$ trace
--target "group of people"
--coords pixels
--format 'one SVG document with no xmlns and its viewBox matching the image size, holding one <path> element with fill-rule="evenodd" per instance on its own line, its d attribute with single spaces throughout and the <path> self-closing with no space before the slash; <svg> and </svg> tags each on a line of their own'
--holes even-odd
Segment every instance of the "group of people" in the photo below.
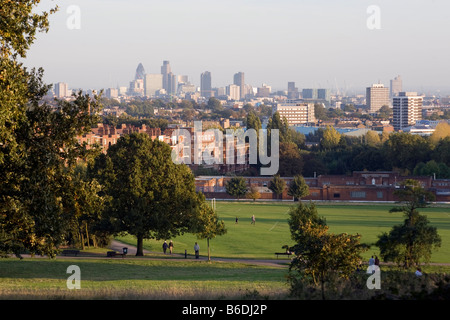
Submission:
<svg viewBox="0 0 450 320">
<path fill-rule="evenodd" d="M 166 254 L 167 249 L 169 249 L 171 255 L 173 252 L 173 243 L 172 239 L 168 245 L 167 242 L 168 241 L 164 241 L 163 245 L 162 246 L 164 254 Z"/>
<path fill-rule="evenodd" d="M 375 255 L 376 256 L 372 256 L 369 260 L 369 266 L 368 273 L 374 273 L 376 268 L 375 266 L 379 267 L 379 262 L 380 262 L 377 256 Z M 418 267 L 415 272 L 415 274 L 417 277 L 421 277 L 423 274 L 421 268 Z"/>
<path fill-rule="evenodd" d="M 173 252 L 174 245 L 172 239 L 168 245 L 166 240 L 163 244 L 162 246 L 164 254 L 166 254 L 168 248 L 171 255 Z M 195 255 L 196 259 L 199 259 L 199 252 L 200 248 L 197 242 L 196 241 L 194 247 Z"/>
<path fill-rule="evenodd" d="M 251 224 L 255 224 L 254 225 L 256 224 L 256 220 L 255 215 L 252 215 L 251 220 Z M 235 219 L 235 224 L 238 224 L 239 219 L 237 216 Z"/>
</svg>

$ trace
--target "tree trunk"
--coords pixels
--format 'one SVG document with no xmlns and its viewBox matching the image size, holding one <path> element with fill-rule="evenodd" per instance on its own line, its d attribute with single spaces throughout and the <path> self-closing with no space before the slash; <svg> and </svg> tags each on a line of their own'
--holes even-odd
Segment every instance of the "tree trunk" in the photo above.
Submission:
<svg viewBox="0 0 450 320">
<path fill-rule="evenodd" d="M 87 242 L 87 246 L 90 250 L 90 243 L 88 229 L 88 225 L 86 221 L 85 225 L 86 233 Z"/>
<path fill-rule="evenodd" d="M 80 235 L 82 247 L 82 250 L 85 250 L 85 246 L 84 237 L 82 232 L 80 229 Z"/>
<path fill-rule="evenodd" d="M 137 235 L 137 249 L 136 256 L 143 256 L 143 236 L 141 235 Z"/>
<path fill-rule="evenodd" d="M 211 239 L 207 239 L 208 254 L 208 261 L 210 262 L 211 261 L 210 254 L 210 249 L 209 240 Z"/>
</svg>

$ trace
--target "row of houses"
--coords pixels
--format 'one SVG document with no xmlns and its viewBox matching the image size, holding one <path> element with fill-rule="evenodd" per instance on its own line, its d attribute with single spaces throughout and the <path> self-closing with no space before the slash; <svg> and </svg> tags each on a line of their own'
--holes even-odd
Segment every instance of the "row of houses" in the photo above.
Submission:
<svg viewBox="0 0 450 320">
<path fill-rule="evenodd" d="M 401 176 L 398 172 L 388 171 L 379 172 L 357 171 L 349 175 L 320 175 L 316 177 L 305 177 L 305 180 L 309 187 L 309 195 L 303 198 L 303 200 L 324 201 L 398 201 L 393 192 L 399 188 L 400 183 L 408 179 L 413 179 L 419 181 L 424 188 L 435 194 L 437 202 L 450 202 L 450 179 L 434 179 L 430 176 Z M 232 199 L 234 198 L 226 193 L 226 183 L 233 177 L 225 176 L 201 176 L 196 178 L 196 185 L 197 191 L 204 193 L 207 198 L 226 199 Z M 254 187 L 259 191 L 261 198 L 267 200 L 272 199 L 293 200 L 292 196 L 288 195 L 287 189 L 294 177 L 282 177 L 285 181 L 287 186 L 282 195 L 278 196 L 271 191 L 268 187 L 272 177 L 269 176 L 265 177 L 259 177 L 244 177 L 247 182 L 248 187 Z"/>
<path fill-rule="evenodd" d="M 236 140 L 232 140 L 230 145 L 224 134 L 221 149 L 215 147 L 210 150 L 211 144 L 216 144 L 216 137 L 213 131 L 195 131 L 193 127 L 174 126 L 168 128 L 163 131 L 159 128 L 152 128 L 145 125 L 140 126 L 140 127 L 128 124 L 123 124 L 117 127 L 100 123 L 95 128 L 90 129 L 92 131 L 76 138 L 80 144 L 86 143 L 89 146 L 96 144 L 100 146 L 103 152 L 106 153 L 110 146 L 115 144 L 121 136 L 133 133 L 146 133 L 153 140 L 157 139 L 168 144 L 173 150 L 182 143 L 185 136 L 181 136 L 177 129 L 183 130 L 190 140 L 186 144 L 188 147 L 177 150 L 180 160 L 189 166 L 194 171 L 200 168 L 204 169 L 210 169 L 219 174 L 238 173 L 248 170 L 250 167 L 248 159 L 249 149 L 249 142 L 240 143 Z M 204 161 L 199 162 L 195 162 L 194 159 L 204 159 L 205 152 L 210 152 L 211 157 L 217 159 L 212 164 Z M 201 141 L 200 148 L 196 150 L 194 141 L 197 137 Z M 232 148 L 235 152 L 230 156 L 227 152 L 228 148 Z M 239 155 L 243 155 L 243 160 L 238 158 Z"/>
</svg>

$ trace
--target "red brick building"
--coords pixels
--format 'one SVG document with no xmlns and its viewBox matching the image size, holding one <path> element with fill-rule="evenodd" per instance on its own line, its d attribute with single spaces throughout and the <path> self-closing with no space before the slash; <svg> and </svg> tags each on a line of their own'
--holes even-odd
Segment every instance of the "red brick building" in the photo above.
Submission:
<svg viewBox="0 0 450 320">
<path fill-rule="evenodd" d="M 423 176 L 401 176 L 396 172 L 378 172 L 357 171 L 350 176 L 342 175 L 322 175 L 312 178 L 304 178 L 309 187 L 310 195 L 301 199 L 305 200 L 328 201 L 398 201 L 392 192 L 399 188 L 399 183 L 407 179 L 419 180 L 423 187 L 435 194 L 437 202 L 450 202 L 450 179 L 442 179 L 436 180 L 431 177 Z M 234 198 L 226 193 L 225 185 L 232 177 L 211 177 L 200 177 L 196 178 L 196 183 L 197 191 L 203 192 L 207 198 L 228 199 Z M 276 195 L 267 188 L 272 177 L 244 177 L 247 181 L 248 187 L 253 186 L 257 188 L 261 195 L 261 199 L 277 199 Z M 287 189 L 293 177 L 283 177 L 287 186 L 281 198 L 283 200 L 294 200 L 287 193 Z"/>
</svg>

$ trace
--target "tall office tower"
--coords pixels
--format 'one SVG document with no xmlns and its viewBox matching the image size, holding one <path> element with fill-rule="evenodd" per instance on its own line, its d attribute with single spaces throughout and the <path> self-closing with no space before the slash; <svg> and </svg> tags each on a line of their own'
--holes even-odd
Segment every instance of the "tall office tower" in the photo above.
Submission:
<svg viewBox="0 0 450 320">
<path fill-rule="evenodd" d="M 129 91 L 129 95 L 134 96 L 143 96 L 145 92 L 144 85 L 144 81 L 145 77 L 144 75 L 144 79 L 138 79 L 130 82 Z"/>
<path fill-rule="evenodd" d="M 239 72 L 234 75 L 234 79 L 233 84 L 239 86 L 240 90 L 240 96 L 238 100 L 244 99 L 245 97 L 245 77 L 243 72 Z"/>
<path fill-rule="evenodd" d="M 240 86 L 236 85 L 230 85 L 226 87 L 226 94 L 229 96 L 230 100 L 240 100 Z"/>
<path fill-rule="evenodd" d="M 382 106 L 389 106 L 390 104 L 389 93 L 389 89 L 382 84 L 374 84 L 370 87 L 366 87 L 366 105 L 369 110 L 369 113 L 377 113 Z"/>
<path fill-rule="evenodd" d="M 316 100 L 317 98 L 317 93 L 318 93 L 317 89 L 303 89 L 302 91 L 302 95 L 303 99 L 311 99 Z"/>
<path fill-rule="evenodd" d="M 145 76 L 145 70 L 142 64 L 143 63 L 139 63 L 139 64 L 136 70 L 135 80 L 143 80 Z"/>
<path fill-rule="evenodd" d="M 169 72 L 167 76 L 167 88 L 166 90 L 168 95 L 172 95 L 176 94 L 177 89 L 177 85 L 176 76 L 171 72 Z"/>
<path fill-rule="evenodd" d="M 393 97 L 398 95 L 399 93 L 403 91 L 402 86 L 402 80 L 400 76 L 400 75 L 391 80 L 390 81 L 390 97 L 393 98 Z"/>
<path fill-rule="evenodd" d="M 68 86 L 67 83 L 59 82 L 54 85 L 54 88 L 55 94 L 57 98 L 61 98 L 69 96 Z"/>
<path fill-rule="evenodd" d="M 330 92 L 329 89 L 317 89 L 317 99 L 322 100 L 329 102 L 330 102 L 331 98 Z"/>
<path fill-rule="evenodd" d="M 422 119 L 422 113 L 423 97 L 418 96 L 416 92 L 399 92 L 398 96 L 393 98 L 393 126 L 396 131 L 402 130 L 406 127 L 414 125 L 418 121 Z"/>
<path fill-rule="evenodd" d="M 171 73 L 171 69 L 170 62 L 168 61 L 163 61 L 163 65 L 161 67 L 161 73 L 163 77 L 163 86 L 162 88 L 169 92 L 169 73 Z"/>
<path fill-rule="evenodd" d="M 201 92 L 201 96 L 206 98 L 208 99 L 213 96 L 212 87 L 211 73 L 208 71 L 206 71 L 201 74 L 201 83 L 200 88 Z"/>
<path fill-rule="evenodd" d="M 106 97 L 109 98 L 117 98 L 119 95 L 119 90 L 116 88 L 110 88 L 106 89 Z"/>
<path fill-rule="evenodd" d="M 146 74 L 144 80 L 144 95 L 150 97 L 155 96 L 157 91 L 162 89 L 163 87 L 163 75 L 161 74 Z"/>
<path fill-rule="evenodd" d="M 299 98 L 299 93 L 298 88 L 295 87 L 295 82 L 288 82 L 288 99 L 291 100 L 295 100 Z"/>
<path fill-rule="evenodd" d="M 256 97 L 269 97 L 271 92 L 271 87 L 265 84 L 262 84 L 262 87 L 258 87 L 257 90 Z"/>
</svg>

